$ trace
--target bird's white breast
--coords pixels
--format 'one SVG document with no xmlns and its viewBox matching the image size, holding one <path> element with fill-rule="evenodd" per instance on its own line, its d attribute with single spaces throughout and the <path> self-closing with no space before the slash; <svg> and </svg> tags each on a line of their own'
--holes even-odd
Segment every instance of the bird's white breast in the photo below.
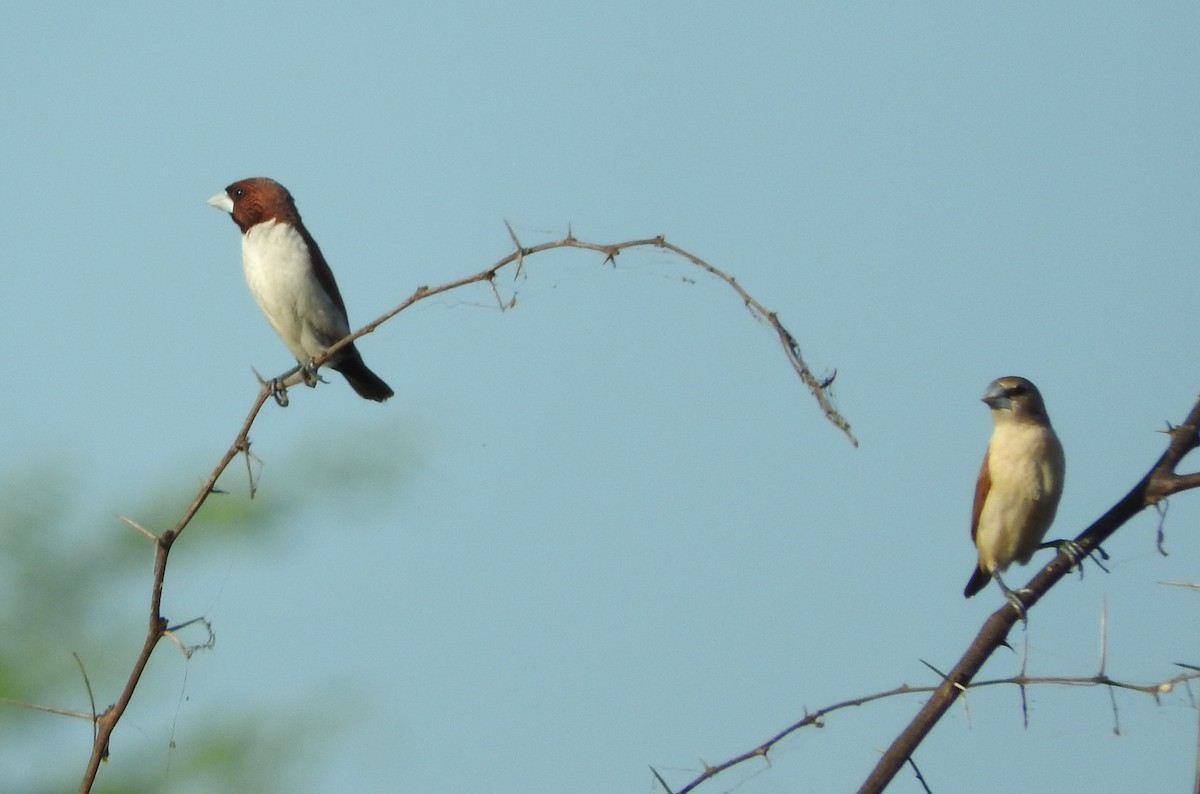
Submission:
<svg viewBox="0 0 1200 794">
<path fill-rule="evenodd" d="M 269 322 L 297 359 L 303 362 L 318 354 L 331 344 L 349 333 L 348 323 L 344 315 L 316 279 L 308 247 L 300 233 L 291 225 L 270 220 L 254 225 L 242 235 L 243 270 L 246 281 L 254 298 Z"/>
</svg>

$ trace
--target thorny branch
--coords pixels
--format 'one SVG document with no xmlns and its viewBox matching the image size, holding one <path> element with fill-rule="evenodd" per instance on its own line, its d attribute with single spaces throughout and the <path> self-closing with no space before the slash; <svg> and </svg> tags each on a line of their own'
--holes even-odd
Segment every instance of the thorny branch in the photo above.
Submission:
<svg viewBox="0 0 1200 794">
<path fill-rule="evenodd" d="M 570 232 L 566 238 L 523 248 L 510 227 L 508 232 L 516 247 L 513 252 L 480 272 L 433 287 L 420 286 L 404 301 L 329 348 L 324 354 L 313 362 L 318 365 L 358 338 L 374 331 L 377 327 L 418 301 L 471 284 L 485 282 L 491 284 L 500 270 L 513 263 L 522 266 L 525 258 L 549 250 L 564 248 L 574 248 L 595 251 L 605 255 L 605 262 L 613 262 L 622 251 L 642 247 L 654 247 L 669 251 L 716 277 L 732 288 L 754 315 L 769 324 L 775 332 L 791 366 L 811 392 L 828 421 L 840 430 L 855 447 L 858 443 L 847 421 L 832 404 L 829 393 L 833 378 L 817 379 L 802 357 L 797 340 L 779 320 L 776 313 L 767 309 L 738 283 L 736 279 L 697 256 L 667 241 L 661 236 L 605 245 L 578 240 Z M 285 374 L 284 385 L 289 386 L 303 381 L 298 367 Z"/>
<path fill-rule="evenodd" d="M 780 731 L 753 749 L 715 765 L 705 765 L 702 773 L 679 789 L 671 789 L 657 772 L 652 768 L 658 783 L 670 794 L 687 794 L 722 772 L 755 758 L 765 758 L 781 740 L 806 727 L 824 727 L 824 718 L 835 712 L 902 695 L 937 692 L 937 686 L 916 687 L 903 684 L 891 689 L 835 703 L 812 712 L 807 712 L 802 719 Z M 1141 684 L 1116 680 L 1103 673 L 1090 676 L 1030 676 L 1023 674 L 1006 678 L 985 680 L 966 684 L 966 690 L 1005 685 L 1024 687 L 1040 685 L 1074 686 L 1085 687 L 1102 686 L 1112 689 L 1117 688 L 1152 696 L 1156 699 L 1173 691 L 1177 686 L 1200 678 L 1200 671 L 1194 670 L 1157 682 Z"/>
<path fill-rule="evenodd" d="M 1182 424 L 1168 429 L 1168 446 L 1160 458 L 1126 496 L 1075 538 L 1076 557 L 1065 546 L 1020 592 L 1026 613 L 1081 560 L 1098 549 L 1113 533 L 1145 508 L 1156 505 L 1169 496 L 1200 485 L 1200 474 L 1176 474 L 1176 469 L 1187 454 L 1200 445 L 1200 398 Z M 860 789 L 860 794 L 880 792 L 887 786 L 914 751 L 972 680 L 994 651 L 1005 644 L 1007 636 L 1018 618 L 1017 610 L 1007 603 L 989 617 L 967 650 L 912 721 L 887 750 Z"/>
<path fill-rule="evenodd" d="M 766 758 L 771 750 L 784 738 L 808 726 L 824 727 L 824 717 L 835 712 L 900 695 L 936 692 L 937 686 L 916 687 L 903 684 L 894 688 L 876 693 L 835 703 L 812 712 L 807 712 L 803 718 L 784 729 L 753 749 L 719 764 L 705 767 L 701 774 L 681 788 L 672 791 L 655 771 L 659 784 L 670 794 L 687 794 L 718 774 L 754 758 Z M 965 688 L 970 689 L 1007 685 L 1022 687 L 1041 685 L 1078 686 L 1084 687 L 1099 686 L 1123 689 L 1156 697 L 1171 693 L 1175 687 L 1200 678 L 1200 671 L 1193 670 L 1155 683 L 1139 684 L 1116 680 L 1103 673 L 1090 676 L 1030 676 L 1023 674 L 1005 678 L 968 683 Z"/>
<path fill-rule="evenodd" d="M 78 792 L 85 794 L 92 789 L 101 762 L 108 757 L 110 736 L 128 707 L 151 655 L 164 635 L 173 638 L 168 621 L 161 613 L 162 596 L 169 554 L 174 543 L 216 488 L 216 482 L 238 454 L 245 453 L 249 467 L 250 446 L 249 431 L 266 402 L 276 396 L 276 388 L 295 385 L 304 379 L 298 365 L 275 380 L 260 382 L 260 390 L 235 437 L 175 525 L 156 536 L 129 519 L 123 519 L 151 539 L 155 545 L 154 571 L 147 633 L 124 687 L 117 701 L 98 715 L 86 715 L 30 705 L 35 708 L 93 719 L 95 728 L 94 746 Z M 779 321 L 775 313 L 768 310 L 748 293 L 733 277 L 685 250 L 668 242 L 661 236 L 606 245 L 577 240 L 570 232 L 561 240 L 523 247 L 508 227 L 516 250 L 481 271 L 434 287 L 420 286 L 406 299 L 331 347 L 312 362 L 314 368 L 321 365 L 340 349 L 375 329 L 419 301 L 469 285 L 486 282 L 493 287 L 496 274 L 510 264 L 522 265 L 526 257 L 553 249 L 576 248 L 604 253 L 606 263 L 627 249 L 650 246 L 669 251 L 713 275 L 734 289 L 750 310 L 774 329 L 791 365 L 814 396 L 827 419 L 845 434 L 852 444 L 858 446 L 848 423 L 832 405 L 828 392 L 832 378 L 821 381 L 814 377 L 802 357 L 796 339 Z M 188 648 L 175 641 L 187 653 L 196 648 Z M 502 309 L 510 306 L 500 301 Z M 255 482 L 251 475 L 252 494 Z"/>
<path fill-rule="evenodd" d="M 1110 693 L 1117 688 L 1159 696 L 1200 677 L 1200 667 L 1179 665 L 1191 671 L 1155 684 L 1139 685 L 1116 681 L 1106 674 L 1106 623 L 1101 624 L 1101 656 L 1097 675 L 1080 678 L 1026 676 L 1023 664 L 1020 676 L 976 682 L 972 679 L 992 653 L 1006 643 L 1007 634 L 1018 618 L 1018 612 L 1007 603 L 990 616 L 965 654 L 948 674 L 929 666 L 943 681 L 933 687 L 901 687 L 844 701 L 805 714 L 803 718 L 752 749 L 716 765 L 705 764 L 703 772 L 680 789 L 672 790 L 654 769 L 656 780 L 668 794 L 685 794 L 724 771 L 755 758 L 764 758 L 780 740 L 809 725 L 822 726 L 822 719 L 832 712 L 903 694 L 933 693 L 915 718 L 888 749 L 858 793 L 882 791 L 911 758 L 912 753 L 953 702 L 968 689 L 1012 683 L 1020 688 L 1036 684 L 1049 684 L 1108 687 Z M 1175 472 L 1183 458 L 1200 444 L 1200 402 L 1199 398 L 1183 424 L 1166 428 L 1169 439 L 1166 451 L 1131 491 L 1076 538 L 1075 558 L 1065 547 L 1020 591 L 1026 612 L 1081 560 L 1093 553 L 1102 553 L 1099 545 L 1144 508 L 1159 505 L 1170 495 L 1200 486 L 1200 473 L 1180 474 Z M 1197 778 L 1200 782 L 1200 752 L 1198 748 Z M 1197 586 L 1193 583 L 1163 582 L 1176 585 Z"/>
</svg>

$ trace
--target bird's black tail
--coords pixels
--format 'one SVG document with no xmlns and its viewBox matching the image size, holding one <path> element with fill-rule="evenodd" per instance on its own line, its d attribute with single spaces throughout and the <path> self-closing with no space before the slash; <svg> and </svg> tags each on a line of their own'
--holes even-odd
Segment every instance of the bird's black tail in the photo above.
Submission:
<svg viewBox="0 0 1200 794">
<path fill-rule="evenodd" d="M 352 345 L 341 351 L 336 362 L 331 362 L 329 366 L 342 374 L 357 393 L 364 398 L 375 401 L 382 402 L 393 396 L 394 392 L 386 383 L 366 366 L 356 348 Z"/>
<path fill-rule="evenodd" d="M 964 597 L 970 598 L 985 588 L 991 579 L 991 575 L 985 572 L 977 565 L 964 591 Z"/>
</svg>

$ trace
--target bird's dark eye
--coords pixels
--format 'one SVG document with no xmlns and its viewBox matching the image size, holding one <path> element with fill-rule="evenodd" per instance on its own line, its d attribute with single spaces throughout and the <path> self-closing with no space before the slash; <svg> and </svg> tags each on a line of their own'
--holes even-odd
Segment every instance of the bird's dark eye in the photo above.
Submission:
<svg viewBox="0 0 1200 794">
<path fill-rule="evenodd" d="M 231 189 L 231 197 L 235 200 L 241 198 L 244 194 L 244 188 L 239 187 Z"/>
<path fill-rule="evenodd" d="M 1009 394 L 1014 397 L 1023 395 L 1027 393 L 1027 388 L 1023 385 L 1019 384 L 1014 386 L 1009 390 Z"/>
</svg>

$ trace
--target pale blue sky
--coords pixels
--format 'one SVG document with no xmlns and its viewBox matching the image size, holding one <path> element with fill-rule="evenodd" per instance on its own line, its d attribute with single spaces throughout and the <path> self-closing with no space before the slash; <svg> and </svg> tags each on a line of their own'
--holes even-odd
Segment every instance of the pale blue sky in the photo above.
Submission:
<svg viewBox="0 0 1200 794">
<path fill-rule="evenodd" d="M 1193 3 L 818 4 L 561 3 L 317 6 L 209 2 L 188 7 L 13 4 L 0 13 L 0 214 L 7 423 L 0 471 L 57 460 L 79 480 L 73 531 L 92 539 L 130 531 L 111 516 L 141 510 L 147 493 L 177 492 L 160 519 L 176 515 L 237 430 L 257 388 L 250 367 L 277 374 L 291 363 L 242 282 L 236 228 L 203 201 L 235 178 L 267 174 L 288 186 L 337 275 L 354 323 L 362 324 L 423 285 L 475 272 L 508 252 L 507 219 L 527 244 L 564 235 L 606 243 L 660 234 L 731 273 L 790 327 L 816 371 L 837 370 L 836 398 L 863 445 L 855 450 L 821 416 L 773 340 L 726 288 L 662 252 L 625 253 L 611 269 L 597 256 L 557 252 L 529 259 L 516 310 L 501 315 L 483 287 L 443 296 L 399 317 L 360 344 L 366 361 L 397 390 L 384 407 L 358 399 L 340 379 L 265 411 L 253 433 L 263 496 L 292 505 L 281 537 L 181 541 L 166 587 L 170 617 L 210 617 L 219 645 L 187 663 L 164 646 L 113 745 L 112 769 L 128 744 L 161 748 L 161 791 L 183 790 L 167 768 L 185 765 L 190 736 L 233 710 L 259 709 L 264 721 L 309 719 L 321 738 L 298 759 L 310 791 L 654 792 L 651 764 L 675 787 L 824 704 L 933 677 L 919 660 L 950 667 L 1000 596 L 961 597 L 974 558 L 967 531 L 972 485 L 991 424 L 978 396 L 993 377 L 1019 373 L 1040 385 L 1069 457 L 1066 492 L 1053 535 L 1075 534 L 1124 494 L 1164 447 L 1163 423 L 1182 419 L 1200 389 L 1196 343 L 1200 7 Z M 934 791 L 1184 790 L 1194 774 L 1197 716 L 1181 693 L 1153 702 L 1118 693 L 1123 734 L 1115 737 L 1104 691 L 1032 689 L 1028 731 L 1013 689 L 973 693 L 922 745 L 916 759 Z M 1172 501 L 1165 559 L 1154 551 L 1154 516 L 1141 516 L 1108 544 L 1113 572 L 1062 583 L 1030 616 L 1030 673 L 1084 675 L 1094 672 L 1099 616 L 1107 603 L 1110 675 L 1143 682 L 1173 676 L 1173 662 L 1200 663 L 1198 595 L 1157 581 L 1200 578 L 1197 496 Z M 853 791 L 921 701 L 914 696 L 843 713 L 780 744 L 768 769 L 749 763 L 701 791 Z M 88 737 L 73 723 L 0 765 L 82 767 Z M 140 632 L 149 580 L 120 585 L 128 600 L 100 617 Z M 337 482 L 342 463 L 375 460 L 381 475 L 359 490 Z M 1017 672 L 1017 657 L 999 653 L 984 670 L 989 678 Z M 93 680 L 101 705 L 116 698 L 122 679 Z M 240 463 L 222 485 L 244 498 Z M 59 665 L 78 647 L 63 636 Z M 920 790 L 906 775 L 890 790 Z"/>
</svg>

